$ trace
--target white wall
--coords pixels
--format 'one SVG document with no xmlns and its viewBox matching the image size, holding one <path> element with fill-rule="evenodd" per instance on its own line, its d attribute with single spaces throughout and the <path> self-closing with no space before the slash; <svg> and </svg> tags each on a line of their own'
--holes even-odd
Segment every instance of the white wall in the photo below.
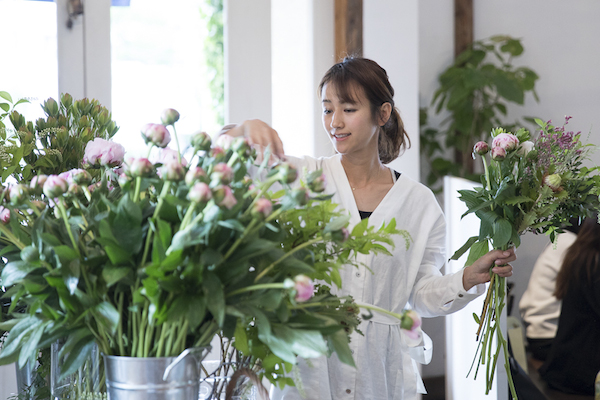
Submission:
<svg viewBox="0 0 600 400">
<path fill-rule="evenodd" d="M 587 132 L 591 130 L 590 142 L 600 144 L 600 80 L 596 77 L 600 67 L 600 26 L 596 23 L 600 15 L 600 3 L 594 0 L 577 0 L 569 3 L 559 0 L 474 0 L 474 35 L 476 41 L 497 34 L 506 34 L 522 39 L 525 50 L 522 56 L 515 59 L 515 64 L 526 66 L 537 72 L 540 77 L 536 88 L 541 102 L 536 103 L 532 96 L 526 97 L 525 107 L 509 106 L 508 122 L 525 115 L 550 119 L 556 124 L 562 123 L 565 114 L 574 116 L 568 126 L 573 130 Z M 437 77 L 452 61 L 453 56 L 454 14 L 453 1 L 421 0 L 419 4 L 420 65 L 419 94 L 421 106 L 428 106 L 437 85 Z M 514 277 L 508 281 L 516 283 L 513 291 L 515 298 L 512 315 L 518 315 L 518 301 L 526 287 L 535 260 L 547 242 L 546 237 L 530 235 L 525 236 L 517 252 L 519 258 L 514 264 Z M 423 370 L 425 375 L 438 375 L 440 362 L 438 353 L 434 352 L 434 362 Z M 593 164 L 600 162 L 600 151 L 593 156 Z M 434 117 L 430 123 L 439 122 L 443 116 Z"/>
</svg>

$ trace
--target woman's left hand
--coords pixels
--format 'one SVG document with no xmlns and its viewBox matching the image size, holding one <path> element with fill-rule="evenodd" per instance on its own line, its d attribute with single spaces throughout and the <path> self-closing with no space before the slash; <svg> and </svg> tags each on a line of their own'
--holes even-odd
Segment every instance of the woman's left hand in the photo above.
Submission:
<svg viewBox="0 0 600 400">
<path fill-rule="evenodd" d="M 513 268 L 509 263 L 517 259 L 514 248 L 511 248 L 507 250 L 493 250 L 481 257 L 468 267 L 465 268 L 463 274 L 463 285 L 466 291 L 478 284 L 489 282 L 491 277 L 489 272 L 490 266 L 494 265 L 491 271 L 502 277 L 511 277 Z"/>
</svg>

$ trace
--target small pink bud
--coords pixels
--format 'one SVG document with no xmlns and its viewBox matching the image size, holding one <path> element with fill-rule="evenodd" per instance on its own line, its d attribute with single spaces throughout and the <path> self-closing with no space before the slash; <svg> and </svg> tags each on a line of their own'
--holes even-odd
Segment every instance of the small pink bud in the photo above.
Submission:
<svg viewBox="0 0 600 400">
<path fill-rule="evenodd" d="M 28 190 L 26 186 L 22 184 L 14 184 L 9 189 L 9 199 L 11 204 L 16 206 L 24 203 L 28 196 Z"/>
<path fill-rule="evenodd" d="M 506 157 L 506 151 L 504 148 L 500 147 L 493 147 L 491 151 L 491 157 L 493 160 L 500 161 L 504 160 Z"/>
<path fill-rule="evenodd" d="M 4 224 L 5 225 L 9 223 L 10 219 L 10 209 L 0 206 L 0 223 Z"/>
<path fill-rule="evenodd" d="M 228 165 L 224 163 L 219 163 L 213 167 L 213 171 L 211 175 L 211 180 L 220 183 L 224 184 L 228 184 L 233 178 L 233 172 L 232 168 Z"/>
<path fill-rule="evenodd" d="M 202 180 L 202 179 L 206 177 L 206 173 L 201 167 L 195 166 L 197 167 L 191 167 L 187 172 L 185 178 L 185 182 L 187 186 L 191 186 L 195 183 Z"/>
<path fill-rule="evenodd" d="M 142 134 L 146 143 L 151 143 L 156 146 L 162 148 L 166 147 L 171 140 L 170 134 L 168 130 L 165 125 L 159 124 L 146 124 L 142 129 Z"/>
<path fill-rule="evenodd" d="M 205 132 L 197 132 L 192 136 L 191 141 L 192 146 L 197 149 L 206 151 L 206 150 L 210 149 L 211 143 L 211 139 L 209 135 Z"/>
<path fill-rule="evenodd" d="M 213 196 L 217 205 L 225 207 L 229 209 L 233 208 L 237 203 L 237 201 L 230 187 L 224 185 L 220 185 L 215 188 L 213 192 Z"/>
<path fill-rule="evenodd" d="M 316 193 L 320 193 L 324 191 L 326 186 L 326 178 L 324 174 L 321 174 L 321 175 L 315 178 L 315 179 L 308 183 L 310 190 Z"/>
<path fill-rule="evenodd" d="M 215 146 L 217 147 L 212 147 L 210 151 L 210 156 L 214 158 L 216 160 L 223 160 L 225 157 L 226 151 L 221 147 Z"/>
<path fill-rule="evenodd" d="M 42 194 L 43 186 L 47 178 L 47 175 L 42 174 L 33 177 L 30 183 L 30 188 L 33 192 L 33 193 L 38 195 Z"/>
<path fill-rule="evenodd" d="M 297 275 L 294 279 L 295 284 L 294 289 L 295 287 L 296 293 L 295 300 L 298 302 L 304 302 L 308 300 L 313 297 L 314 291 L 314 284 L 308 276 L 304 275 Z"/>
<path fill-rule="evenodd" d="M 263 219 L 268 217 L 271 213 L 273 209 L 273 205 L 271 201 L 265 198 L 261 198 L 256 201 L 253 208 L 252 213 L 255 216 Z"/>
<path fill-rule="evenodd" d="M 163 110 L 162 114 L 161 115 L 161 122 L 165 125 L 172 125 L 179 120 L 180 116 L 179 112 L 174 109 L 170 108 Z"/>
<path fill-rule="evenodd" d="M 84 169 L 76 168 L 77 169 L 72 169 L 70 172 L 72 181 L 80 185 L 87 185 L 92 181 L 92 177 L 90 173 Z"/>
<path fill-rule="evenodd" d="M 280 181 L 283 183 L 288 183 L 288 184 L 292 183 L 297 179 L 298 175 L 297 169 L 292 165 L 288 163 L 280 163 L 273 168 L 277 170 L 280 175 Z"/>
<path fill-rule="evenodd" d="M 43 191 L 46 196 L 52 199 L 58 197 L 67 192 L 68 188 L 68 184 L 66 180 L 56 175 L 49 175 L 43 187 Z"/>
<path fill-rule="evenodd" d="M 483 141 L 480 141 L 476 143 L 474 147 L 474 152 L 479 155 L 484 155 L 489 152 L 489 147 L 487 143 Z"/>
<path fill-rule="evenodd" d="M 197 203 L 201 203 L 206 202 L 212 198 L 212 193 L 209 187 L 206 183 L 202 182 L 196 182 L 190 189 L 188 194 L 188 198 L 193 202 Z"/>
<path fill-rule="evenodd" d="M 131 161 L 129 167 L 130 174 L 134 177 L 147 177 L 151 175 L 154 171 L 154 165 L 146 158 L 138 158 Z"/>
<path fill-rule="evenodd" d="M 420 316 L 413 310 L 407 310 L 403 315 L 401 321 L 401 329 L 405 330 L 408 337 L 414 340 L 420 340 L 422 335 L 421 326 L 422 322 Z"/>
<path fill-rule="evenodd" d="M 162 171 L 162 177 L 167 180 L 172 181 L 180 181 L 184 179 L 185 175 L 185 167 L 183 164 L 176 161 L 171 161 L 163 165 L 161 169 Z"/>
</svg>

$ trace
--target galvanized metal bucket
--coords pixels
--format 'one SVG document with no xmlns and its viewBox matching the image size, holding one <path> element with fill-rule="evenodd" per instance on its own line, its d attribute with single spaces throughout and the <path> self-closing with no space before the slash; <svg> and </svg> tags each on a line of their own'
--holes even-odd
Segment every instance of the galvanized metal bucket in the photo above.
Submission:
<svg viewBox="0 0 600 400">
<path fill-rule="evenodd" d="M 188 349 L 178 357 L 144 358 L 116 356 L 104 356 L 105 363 L 107 391 L 109 400 L 198 400 L 199 393 L 200 371 L 199 364 L 203 357 L 208 353 L 208 349 Z"/>
</svg>

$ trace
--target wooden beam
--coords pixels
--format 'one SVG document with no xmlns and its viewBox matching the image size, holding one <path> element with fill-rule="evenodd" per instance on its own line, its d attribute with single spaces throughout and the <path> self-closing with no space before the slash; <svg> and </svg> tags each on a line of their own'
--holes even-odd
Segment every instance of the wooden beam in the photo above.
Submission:
<svg viewBox="0 0 600 400">
<path fill-rule="evenodd" d="M 336 61 L 340 61 L 346 56 L 351 55 L 358 56 L 362 56 L 363 46 L 363 0 L 335 0 L 335 49 Z"/>
<path fill-rule="evenodd" d="M 455 57 L 457 56 L 469 47 L 473 41 L 473 0 L 454 0 L 455 10 Z"/>
</svg>

